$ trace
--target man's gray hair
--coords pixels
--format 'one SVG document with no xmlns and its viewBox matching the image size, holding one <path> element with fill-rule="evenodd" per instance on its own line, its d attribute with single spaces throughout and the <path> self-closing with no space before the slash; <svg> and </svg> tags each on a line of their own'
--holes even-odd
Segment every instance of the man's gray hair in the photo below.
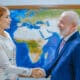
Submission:
<svg viewBox="0 0 80 80">
<path fill-rule="evenodd" d="M 79 25 L 79 15 L 77 14 L 78 13 L 72 10 L 69 11 L 65 11 L 61 14 L 64 15 L 70 16 L 68 17 L 70 18 L 72 22 L 74 22 L 76 26 Z"/>
</svg>

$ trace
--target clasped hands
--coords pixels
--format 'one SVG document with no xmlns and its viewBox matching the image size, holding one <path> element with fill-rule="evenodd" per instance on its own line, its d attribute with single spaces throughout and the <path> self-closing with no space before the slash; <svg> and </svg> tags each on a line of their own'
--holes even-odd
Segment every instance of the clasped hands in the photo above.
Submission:
<svg viewBox="0 0 80 80">
<path fill-rule="evenodd" d="M 36 78 L 41 78 L 45 77 L 45 75 L 43 71 L 39 68 L 34 68 L 32 71 L 31 77 Z"/>
<path fill-rule="evenodd" d="M 45 77 L 45 75 L 43 71 L 39 68 L 33 68 L 32 71 L 31 76 L 29 76 L 19 75 L 19 77 L 24 77 L 27 78 L 25 77 L 37 78 L 41 78 Z"/>
</svg>

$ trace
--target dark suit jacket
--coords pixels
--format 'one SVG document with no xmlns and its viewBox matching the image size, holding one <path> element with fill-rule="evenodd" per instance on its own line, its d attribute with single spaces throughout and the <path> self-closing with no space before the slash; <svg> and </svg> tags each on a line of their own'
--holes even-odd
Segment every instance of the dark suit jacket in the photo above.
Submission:
<svg viewBox="0 0 80 80">
<path fill-rule="evenodd" d="M 51 80 L 80 80 L 80 37 L 79 32 L 77 32 L 73 34 L 68 40 L 65 44 L 63 48 L 60 53 L 59 52 L 59 47 L 57 48 L 56 55 L 58 55 L 55 59 L 52 60 L 53 64 L 50 64 L 48 63 L 42 67 L 45 69 L 47 75 L 46 76 L 46 77 L 51 74 Z M 49 67 L 47 66 L 52 65 Z M 59 55 L 57 54 L 59 53 Z"/>
</svg>

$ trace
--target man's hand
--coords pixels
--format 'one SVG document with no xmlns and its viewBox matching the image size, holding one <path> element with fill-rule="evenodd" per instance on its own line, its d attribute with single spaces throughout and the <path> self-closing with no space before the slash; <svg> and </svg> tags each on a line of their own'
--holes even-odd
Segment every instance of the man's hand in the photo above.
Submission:
<svg viewBox="0 0 80 80">
<path fill-rule="evenodd" d="M 41 78 L 45 76 L 44 72 L 39 68 L 34 68 L 32 71 L 31 77 L 36 78 Z"/>
</svg>

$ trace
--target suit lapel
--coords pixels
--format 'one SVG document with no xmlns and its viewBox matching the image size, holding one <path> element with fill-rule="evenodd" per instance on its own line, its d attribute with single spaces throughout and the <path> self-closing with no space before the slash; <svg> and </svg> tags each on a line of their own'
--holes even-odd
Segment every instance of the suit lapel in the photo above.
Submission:
<svg viewBox="0 0 80 80">
<path fill-rule="evenodd" d="M 59 54 L 59 50 L 58 48 L 58 53 L 56 54 L 58 54 L 57 58 L 57 62 L 63 54 L 66 48 L 69 46 L 70 42 L 67 43 L 66 42 L 63 48 Z"/>
<path fill-rule="evenodd" d="M 62 41 L 62 38 L 60 42 L 61 43 L 59 43 L 55 54 L 57 59 L 58 56 L 59 48 Z"/>
</svg>

